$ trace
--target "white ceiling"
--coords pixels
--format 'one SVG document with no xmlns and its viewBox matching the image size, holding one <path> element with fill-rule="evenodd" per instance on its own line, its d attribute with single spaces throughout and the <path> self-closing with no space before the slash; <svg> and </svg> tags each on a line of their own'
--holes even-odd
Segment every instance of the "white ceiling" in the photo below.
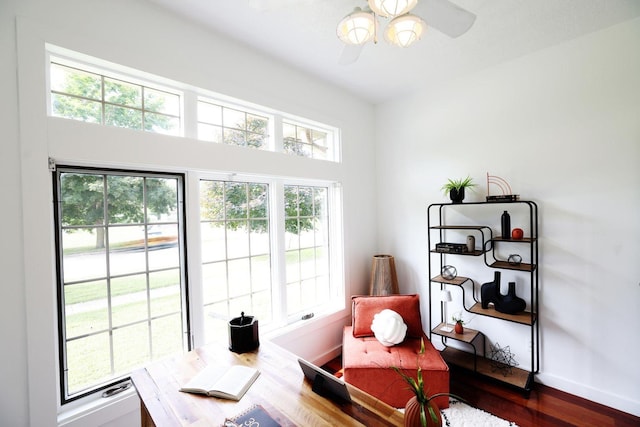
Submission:
<svg viewBox="0 0 640 427">
<path fill-rule="evenodd" d="M 425 87 L 516 58 L 597 30 L 640 16 L 640 0 L 452 0 L 455 4 L 477 15 L 475 23 L 467 33 L 457 38 L 451 38 L 430 27 L 420 41 L 406 49 L 388 45 L 381 36 L 379 44 L 367 44 L 357 61 L 349 65 L 338 64 L 343 46 L 336 36 L 336 24 L 357 6 L 366 7 L 366 0 L 148 0 L 177 14 L 206 26 L 212 30 L 256 49 L 311 74 L 340 86 L 373 103 L 379 103 L 421 87 Z M 420 0 L 413 12 L 429 23 L 429 2 L 443 3 L 449 0 Z"/>
</svg>

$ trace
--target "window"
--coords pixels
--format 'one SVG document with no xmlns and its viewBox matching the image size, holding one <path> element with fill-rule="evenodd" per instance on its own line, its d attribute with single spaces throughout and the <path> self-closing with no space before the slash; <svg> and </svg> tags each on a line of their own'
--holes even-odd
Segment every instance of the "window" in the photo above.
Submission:
<svg viewBox="0 0 640 427">
<path fill-rule="evenodd" d="M 61 402 L 78 404 L 124 380 L 132 370 L 156 358 L 188 349 L 194 343 L 227 340 L 228 321 L 243 311 L 258 318 L 264 332 L 307 318 L 309 314 L 323 314 L 344 308 L 340 192 L 330 173 L 321 180 L 312 179 L 290 156 L 283 164 L 282 176 L 265 175 L 258 163 L 276 158 L 260 151 L 273 151 L 316 159 L 337 161 L 338 129 L 277 112 L 197 88 L 98 60 L 94 63 L 61 48 L 51 47 L 49 105 L 52 116 L 158 133 L 196 135 L 201 140 L 250 148 L 257 161 L 248 162 L 244 177 L 212 170 L 172 169 L 175 173 L 119 170 L 100 167 L 58 166 L 54 176 L 55 219 L 58 292 L 58 338 Z M 211 155 L 211 144 L 189 144 L 184 145 L 196 155 Z M 247 150 L 224 150 L 241 163 Z M 193 236 L 187 236 L 186 214 L 194 216 Z M 311 169 L 324 175 L 320 162 Z M 99 166 L 100 158 L 83 160 Z M 143 144 L 155 139 L 148 135 Z"/>
<path fill-rule="evenodd" d="M 205 341 L 210 342 L 227 335 L 227 323 L 230 318 L 239 317 L 242 311 L 255 316 L 264 324 L 268 324 L 272 318 L 272 302 L 269 203 L 269 185 L 264 183 L 232 182 L 203 180 L 200 185 L 201 242 L 203 303 L 205 323 Z"/>
<path fill-rule="evenodd" d="M 52 56 L 49 65 L 50 90 L 49 97 L 50 112 L 52 116 L 99 124 L 177 136 L 192 135 L 200 140 L 264 150 L 276 151 L 291 155 L 321 160 L 340 162 L 339 129 L 278 112 L 198 88 L 156 77 L 115 64 L 110 63 L 109 67 L 119 72 L 112 72 L 91 64 L 87 58 L 78 59 L 78 55 L 65 49 L 50 46 Z M 105 64 L 95 58 L 95 63 Z M 187 117 L 182 116 L 183 111 L 187 111 Z"/>
<path fill-rule="evenodd" d="M 264 149 L 268 148 L 268 130 L 269 118 L 265 116 L 251 113 L 237 109 L 226 107 L 210 102 L 200 100 L 198 103 L 198 138 L 202 140 L 254 148 L 260 148 Z"/>
<path fill-rule="evenodd" d="M 334 160 L 334 154 L 331 150 L 331 134 L 326 130 L 315 129 L 308 126 L 304 126 L 285 121 L 283 124 L 283 145 L 285 153 L 293 154 L 299 156 L 325 160 Z"/>
<path fill-rule="evenodd" d="M 157 89 L 100 74 L 94 73 L 58 63 L 52 62 L 50 67 L 51 87 L 51 111 L 54 116 L 95 123 L 165 134 L 178 135 L 180 131 L 180 95 L 164 90 Z"/>
<path fill-rule="evenodd" d="M 284 186 L 285 202 L 285 244 L 287 315 L 304 314 L 304 310 L 311 310 L 328 302 L 330 298 L 329 225 L 327 213 L 328 189 L 323 187 L 303 186 Z"/>
<path fill-rule="evenodd" d="M 181 175 L 171 175 L 59 167 L 55 173 L 55 188 L 58 260 L 59 343 L 63 402 L 69 401 L 95 390 L 106 387 L 123 378 L 133 369 L 149 361 L 186 348 L 186 294 L 182 203 L 183 179 Z"/>
<path fill-rule="evenodd" d="M 254 314 L 267 329 L 271 322 L 282 324 L 299 320 L 305 315 L 326 309 L 337 294 L 330 280 L 331 267 L 329 205 L 329 188 L 321 186 L 285 185 L 277 179 L 264 179 L 268 182 L 247 182 L 204 180 L 200 181 L 200 207 L 203 302 L 206 342 L 226 335 L 228 319 L 240 316 L 241 312 Z M 279 235 L 271 230 L 280 230 Z M 281 222 L 281 227 L 273 226 Z"/>
</svg>

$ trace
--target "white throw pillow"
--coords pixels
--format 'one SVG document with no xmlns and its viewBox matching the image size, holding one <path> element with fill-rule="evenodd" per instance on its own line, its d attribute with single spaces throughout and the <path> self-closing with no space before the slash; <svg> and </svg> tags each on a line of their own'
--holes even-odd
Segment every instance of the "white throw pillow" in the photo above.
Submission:
<svg viewBox="0 0 640 427">
<path fill-rule="evenodd" d="M 389 347 L 400 343 L 404 340 L 407 330 L 407 326 L 399 313 L 389 309 L 385 309 L 376 314 L 375 313 L 371 326 L 371 330 L 373 331 L 374 335 L 382 345 Z"/>
</svg>

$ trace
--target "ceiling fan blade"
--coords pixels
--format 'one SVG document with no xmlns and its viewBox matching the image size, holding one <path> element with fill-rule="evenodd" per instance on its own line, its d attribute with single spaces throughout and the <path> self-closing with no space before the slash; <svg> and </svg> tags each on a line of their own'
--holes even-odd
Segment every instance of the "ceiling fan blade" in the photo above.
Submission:
<svg viewBox="0 0 640 427">
<path fill-rule="evenodd" d="M 302 3 L 310 3 L 314 0 L 247 0 L 250 6 L 255 9 L 259 11 L 264 12 L 272 11 L 285 8 L 296 5 Z"/>
<path fill-rule="evenodd" d="M 466 10 L 447 0 L 424 0 L 422 16 L 426 23 L 436 29 L 448 36 L 454 38 L 458 37 L 467 32 L 471 27 L 475 21 L 476 15 Z"/>
<path fill-rule="evenodd" d="M 338 63 L 341 65 L 348 65 L 356 62 L 360 55 L 365 45 L 364 44 L 358 45 L 353 45 L 345 44 L 343 48 L 342 52 L 339 58 Z"/>
</svg>

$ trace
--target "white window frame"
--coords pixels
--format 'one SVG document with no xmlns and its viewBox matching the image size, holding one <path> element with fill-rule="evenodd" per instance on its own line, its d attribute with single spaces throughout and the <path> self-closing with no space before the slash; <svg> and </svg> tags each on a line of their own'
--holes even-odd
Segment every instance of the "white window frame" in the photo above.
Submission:
<svg viewBox="0 0 640 427">
<path fill-rule="evenodd" d="M 342 186 L 334 181 L 287 178 L 275 176 L 261 175 L 225 174 L 214 173 L 195 173 L 189 182 L 193 185 L 193 180 L 209 180 L 263 183 L 269 185 L 270 201 L 270 216 L 271 250 L 272 314 L 273 318 L 270 323 L 260 325 L 261 333 L 276 333 L 279 329 L 304 321 L 298 313 L 287 315 L 286 301 L 285 225 L 284 187 L 288 185 L 321 187 L 327 189 L 327 205 L 330 272 L 330 300 L 325 304 L 312 309 L 314 318 L 331 314 L 344 308 L 345 288 L 344 275 L 342 225 Z M 196 246 L 187 248 L 189 255 L 201 260 L 200 234 L 198 229 Z M 190 292 L 192 306 L 196 305 L 200 308 L 204 305 L 200 288 L 196 293 Z M 204 344 L 202 335 L 194 337 L 196 344 Z M 187 240 L 192 244 L 196 240 L 192 234 Z M 199 193 L 199 187 L 191 188 L 191 192 Z M 199 227 L 200 220 L 198 212 L 197 223 Z M 197 326 L 193 330 L 201 330 Z M 188 264 L 192 265 L 193 260 Z"/>
<path fill-rule="evenodd" d="M 52 91 L 50 79 L 51 72 L 50 67 L 52 63 L 98 75 L 104 78 L 108 78 L 144 87 L 150 89 L 178 96 L 179 100 L 179 116 L 177 117 L 179 125 L 176 136 L 185 136 L 185 95 L 183 91 L 175 86 L 152 79 L 141 78 L 136 76 L 139 73 L 126 67 L 119 66 L 115 67 L 101 66 L 96 66 L 91 63 L 76 59 L 71 59 L 64 54 L 65 50 L 53 48 L 49 50 L 48 61 L 47 84 L 47 115 L 53 116 L 51 97 Z M 94 101 L 101 104 L 104 118 L 104 113 L 105 105 L 111 105 L 104 98 L 104 93 L 102 99 Z M 134 109 L 144 112 L 165 115 L 169 117 L 175 117 L 162 113 L 157 113 L 142 107 Z M 138 131 L 153 133 L 160 133 L 158 132 L 145 131 L 144 127 Z M 112 126 L 101 122 L 99 125 Z"/>
</svg>

